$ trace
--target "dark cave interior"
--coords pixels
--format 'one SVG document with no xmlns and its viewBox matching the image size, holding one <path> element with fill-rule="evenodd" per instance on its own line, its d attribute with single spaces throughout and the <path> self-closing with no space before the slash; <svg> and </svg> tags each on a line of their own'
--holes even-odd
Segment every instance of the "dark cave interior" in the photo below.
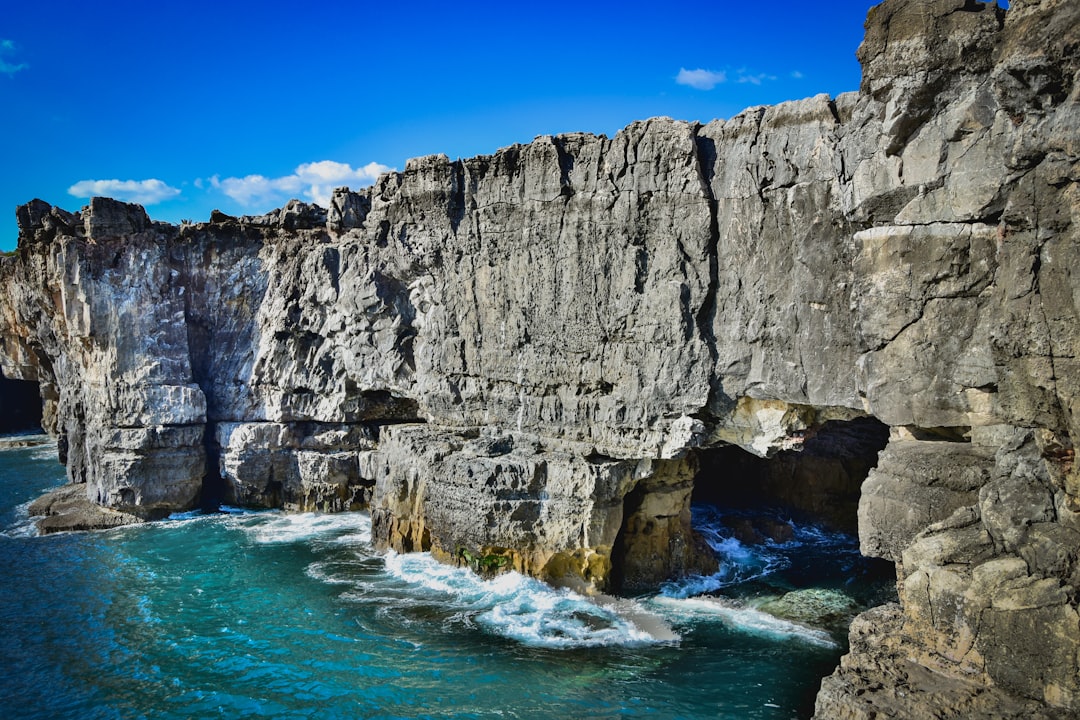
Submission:
<svg viewBox="0 0 1080 720">
<path fill-rule="evenodd" d="M 0 433 L 42 432 L 43 406 L 38 382 L 18 380 L 6 378 L 0 369 Z"/>
<path fill-rule="evenodd" d="M 889 427 L 870 416 L 846 421 L 830 421 L 808 434 L 801 450 L 780 451 L 768 458 L 761 458 L 733 445 L 699 450 L 700 469 L 694 483 L 693 502 L 734 509 L 773 508 L 783 510 L 799 520 L 820 524 L 830 529 L 857 534 L 857 511 L 861 486 L 871 469 L 876 466 L 878 454 L 888 442 Z"/>
</svg>

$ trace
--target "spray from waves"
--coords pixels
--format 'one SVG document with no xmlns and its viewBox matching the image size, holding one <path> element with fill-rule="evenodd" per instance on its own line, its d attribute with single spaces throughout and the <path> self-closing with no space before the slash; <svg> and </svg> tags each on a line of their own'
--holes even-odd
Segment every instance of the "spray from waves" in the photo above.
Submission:
<svg viewBox="0 0 1080 720">
<path fill-rule="evenodd" d="M 367 513 L 337 513 L 333 514 L 311 513 L 301 513 L 291 514 L 274 512 L 245 517 L 238 520 L 250 540 L 257 544 L 285 544 L 313 540 L 345 545 L 371 543 L 371 521 Z"/>
<path fill-rule="evenodd" d="M 37 537 L 39 533 L 37 526 L 36 518 L 31 516 L 29 512 L 29 508 L 34 501 L 28 501 L 15 507 L 14 514 L 14 521 L 0 532 L 0 536 L 11 538 L 20 538 Z"/>
<path fill-rule="evenodd" d="M 740 541 L 725 519 L 744 515 L 737 511 L 723 512 L 712 506 L 703 505 L 692 508 L 694 526 L 713 550 L 719 562 L 719 571 L 709 576 L 693 575 L 661 585 L 661 594 L 667 597 L 684 598 L 722 591 L 757 581 L 762 581 L 790 570 L 799 570 L 793 564 L 805 564 L 807 559 L 826 557 L 841 572 L 847 572 L 861 559 L 856 538 L 808 524 L 796 523 L 776 513 L 769 518 L 775 523 L 787 525 L 791 536 L 784 541 L 768 540 L 758 544 L 750 544 Z"/>
<path fill-rule="evenodd" d="M 371 543 L 371 524 L 369 514 L 354 512 L 328 514 L 311 512 L 307 513 L 290 513 L 279 511 L 253 511 L 223 505 L 218 512 L 207 513 L 201 510 L 173 513 L 167 519 L 173 522 L 203 522 L 220 523 L 242 531 L 252 543 L 260 545 L 288 544 L 302 542 L 317 542 L 325 544 L 354 545 L 366 545 Z"/>
<path fill-rule="evenodd" d="M 789 544 L 765 543 L 758 545 L 748 545 L 741 542 L 724 522 L 725 515 L 713 506 L 693 506 L 692 511 L 692 520 L 694 527 L 712 549 L 719 562 L 718 572 L 708 576 L 694 575 L 662 584 L 661 594 L 668 597 L 683 598 L 715 592 L 769 576 L 790 566 L 790 560 L 784 551 Z"/>
<path fill-rule="evenodd" d="M 675 618 L 716 619 L 735 629 L 754 634 L 797 639 L 824 647 L 838 647 L 832 636 L 824 627 L 835 621 L 827 612 L 808 606 L 823 592 L 807 588 L 848 586 L 854 579 L 867 572 L 854 537 L 812 525 L 796 523 L 775 512 L 721 511 L 711 506 L 696 506 L 693 510 L 694 524 L 716 554 L 720 566 L 717 573 L 707 576 L 693 576 L 663 584 L 660 595 L 650 601 L 651 605 Z M 735 528 L 753 527 L 756 521 L 783 540 L 764 539 L 757 543 L 741 542 Z M 812 626 L 803 623 L 803 617 L 790 617 L 784 609 L 803 607 L 807 616 L 817 617 Z M 857 602 L 835 588 L 829 597 L 847 598 L 848 605 Z"/>
<path fill-rule="evenodd" d="M 438 562 L 427 553 L 399 554 L 390 552 L 384 558 L 386 574 L 403 586 L 403 590 L 418 601 L 435 604 L 449 609 L 452 622 L 478 627 L 528 646 L 557 649 L 610 646 L 635 646 L 678 641 L 678 637 L 663 620 L 637 605 L 622 613 L 618 605 L 602 606 L 568 589 L 558 589 L 515 572 L 507 572 L 490 579 L 484 579 L 467 569 L 452 567 Z M 643 629 L 641 619 L 649 616 L 652 632 Z"/>
<path fill-rule="evenodd" d="M 200 509 L 171 513 L 166 519 L 170 521 L 180 521 L 198 519 L 220 519 L 224 516 L 229 515 L 247 515 L 262 514 L 267 511 L 252 510 L 224 505 L 222 505 L 215 511 L 207 511 Z"/>
<path fill-rule="evenodd" d="M 649 601 L 658 611 L 667 613 L 682 622 L 692 620 L 705 621 L 716 619 L 740 631 L 782 639 L 794 639 L 822 647 L 833 648 L 839 647 L 828 632 L 775 616 L 737 601 L 720 597 L 707 597 L 677 598 L 658 596 Z"/>
</svg>

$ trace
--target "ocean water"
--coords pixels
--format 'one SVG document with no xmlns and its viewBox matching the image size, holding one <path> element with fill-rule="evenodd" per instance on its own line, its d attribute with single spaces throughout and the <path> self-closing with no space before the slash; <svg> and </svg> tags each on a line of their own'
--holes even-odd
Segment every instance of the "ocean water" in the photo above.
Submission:
<svg viewBox="0 0 1080 720">
<path fill-rule="evenodd" d="M 733 538 L 716 508 L 695 508 L 695 519 L 723 562 L 720 574 L 686 579 L 639 598 L 588 598 L 511 573 L 486 581 L 468 571 L 439 565 L 426 554 L 377 554 L 371 546 L 369 517 L 361 513 L 330 515 L 230 511 L 210 515 L 187 513 L 162 522 L 108 531 L 37 537 L 26 508 L 41 491 L 64 482 L 53 444 L 0 451 L 0 627 L 0 718 L 792 718 L 809 717 L 821 677 L 832 671 L 844 649 L 843 615 L 884 600 L 889 584 L 858 556 L 855 539 L 796 524 L 788 542 L 746 547 Z"/>
</svg>

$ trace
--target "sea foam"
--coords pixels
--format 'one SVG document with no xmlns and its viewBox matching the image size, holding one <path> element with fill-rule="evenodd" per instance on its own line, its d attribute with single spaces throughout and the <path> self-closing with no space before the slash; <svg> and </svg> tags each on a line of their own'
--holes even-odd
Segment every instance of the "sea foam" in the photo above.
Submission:
<svg viewBox="0 0 1080 720">
<path fill-rule="evenodd" d="M 623 613 L 616 604 L 601 605 L 584 596 L 567 589 L 559 589 L 515 572 L 507 572 L 490 579 L 484 579 L 471 571 L 442 564 L 426 553 L 400 554 L 390 552 L 385 557 L 386 573 L 411 587 L 414 593 L 454 609 L 456 621 L 477 625 L 487 631 L 533 647 L 560 648 L 642 645 L 677 641 L 678 637 L 663 620 L 637 605 Z M 651 626 L 651 633 L 643 626 Z"/>
<path fill-rule="evenodd" d="M 790 638 L 828 648 L 834 648 L 838 646 L 828 632 L 775 616 L 737 601 L 726 598 L 707 596 L 680 598 L 658 596 L 649 601 L 658 609 L 684 621 L 690 619 L 701 621 L 716 619 L 735 629 L 749 633 L 777 638 Z"/>
<path fill-rule="evenodd" d="M 245 533 L 251 541 L 257 544 L 284 544 L 314 540 L 343 544 L 365 544 L 371 542 L 371 528 L 370 517 L 363 513 L 338 513 L 334 514 L 312 513 L 287 513 L 267 512 L 242 516 L 239 521 Z"/>
</svg>

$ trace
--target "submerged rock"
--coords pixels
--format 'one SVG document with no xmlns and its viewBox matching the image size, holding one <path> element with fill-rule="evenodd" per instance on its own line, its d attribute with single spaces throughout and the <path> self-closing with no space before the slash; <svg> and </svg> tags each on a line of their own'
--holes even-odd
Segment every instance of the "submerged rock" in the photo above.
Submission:
<svg viewBox="0 0 1080 720">
<path fill-rule="evenodd" d="M 724 525 L 732 531 L 732 536 L 741 543 L 751 545 L 757 545 L 769 542 L 782 543 L 790 541 L 794 536 L 794 530 L 789 523 L 769 516 L 749 517 L 741 515 L 724 518 Z"/>
<path fill-rule="evenodd" d="M 861 607 L 859 603 L 840 590 L 821 588 L 804 588 L 786 593 L 779 597 L 756 601 L 755 604 L 758 609 L 778 617 L 805 624 L 812 627 L 824 628 L 832 632 L 845 632 L 850 622 L 858 613 Z"/>
</svg>

